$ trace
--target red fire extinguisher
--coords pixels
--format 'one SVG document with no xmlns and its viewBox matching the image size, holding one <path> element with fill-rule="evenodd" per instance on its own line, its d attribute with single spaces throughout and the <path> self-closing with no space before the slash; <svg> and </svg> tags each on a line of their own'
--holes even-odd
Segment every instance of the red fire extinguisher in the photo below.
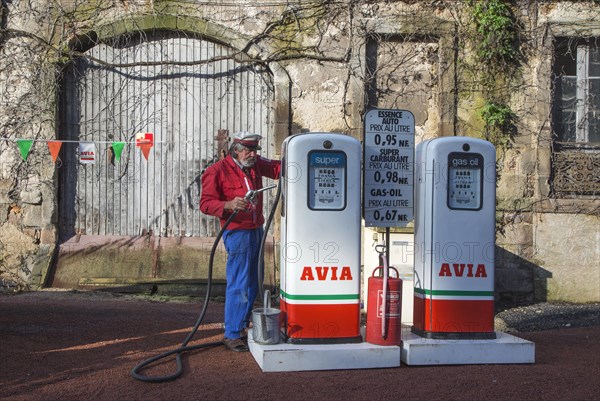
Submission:
<svg viewBox="0 0 600 401">
<path fill-rule="evenodd" d="M 401 342 L 401 311 L 402 289 L 402 281 L 399 277 L 398 271 L 393 267 L 388 267 L 384 256 L 382 257 L 384 266 L 380 266 L 373 270 L 372 276 L 368 280 L 368 297 L 366 331 L 366 341 L 373 344 L 379 345 L 390 346 L 395 345 L 400 346 Z M 397 278 L 389 277 L 389 270 L 395 271 Z M 379 272 L 383 274 L 379 276 L 375 276 Z"/>
</svg>

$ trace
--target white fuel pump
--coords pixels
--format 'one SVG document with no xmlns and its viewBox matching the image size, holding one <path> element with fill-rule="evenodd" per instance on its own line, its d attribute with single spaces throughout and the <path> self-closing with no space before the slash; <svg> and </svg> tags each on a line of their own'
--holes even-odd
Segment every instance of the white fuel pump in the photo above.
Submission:
<svg viewBox="0 0 600 401">
<path fill-rule="evenodd" d="M 281 265 L 281 308 L 283 323 L 283 336 L 288 343 L 325 344 L 361 342 L 360 329 L 360 302 L 361 202 L 360 181 L 361 145 L 357 139 L 342 134 L 328 133 L 304 133 L 289 137 L 284 141 L 282 150 Z"/>
<path fill-rule="evenodd" d="M 442 137 L 420 143 L 416 149 L 417 174 L 415 185 L 415 263 L 413 332 L 421 337 L 432 338 L 495 338 L 494 325 L 494 255 L 495 233 L 495 150 L 492 144 L 483 140 L 466 137 Z"/>
</svg>

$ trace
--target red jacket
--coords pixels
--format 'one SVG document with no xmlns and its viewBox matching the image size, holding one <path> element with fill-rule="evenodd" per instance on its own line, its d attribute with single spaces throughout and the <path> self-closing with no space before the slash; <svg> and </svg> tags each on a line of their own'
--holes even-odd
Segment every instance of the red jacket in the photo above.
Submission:
<svg viewBox="0 0 600 401">
<path fill-rule="evenodd" d="M 257 160 L 254 166 L 248 169 L 248 173 L 244 172 L 235 162 L 229 154 L 226 158 L 208 167 L 202 176 L 201 185 L 200 210 L 206 214 L 219 217 L 222 227 L 233 212 L 229 210 L 224 210 L 224 203 L 237 197 L 244 197 L 249 189 L 255 190 L 263 187 L 262 182 L 263 176 L 275 179 L 279 178 L 281 166 L 280 161 L 266 159 L 257 155 Z M 256 199 L 255 206 L 250 210 L 239 211 L 226 229 L 252 229 L 262 226 L 265 220 L 263 213 L 263 194 L 259 193 Z"/>
</svg>

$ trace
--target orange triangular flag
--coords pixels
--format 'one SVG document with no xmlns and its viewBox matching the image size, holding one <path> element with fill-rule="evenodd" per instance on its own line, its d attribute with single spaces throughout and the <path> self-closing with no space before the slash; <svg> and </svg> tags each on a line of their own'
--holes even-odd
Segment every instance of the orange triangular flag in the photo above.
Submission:
<svg viewBox="0 0 600 401">
<path fill-rule="evenodd" d="M 154 134 L 152 133 L 139 133 L 137 134 L 136 135 L 136 146 L 140 147 L 141 150 L 146 160 L 148 160 L 148 158 L 149 152 L 152 147 L 154 143 Z"/>
<path fill-rule="evenodd" d="M 152 144 L 140 144 L 137 146 L 139 146 L 146 160 L 148 160 L 149 153 L 152 146 Z"/>
<path fill-rule="evenodd" d="M 62 141 L 47 141 L 47 144 L 53 161 L 56 162 L 56 160 L 60 151 L 62 145 Z"/>
</svg>

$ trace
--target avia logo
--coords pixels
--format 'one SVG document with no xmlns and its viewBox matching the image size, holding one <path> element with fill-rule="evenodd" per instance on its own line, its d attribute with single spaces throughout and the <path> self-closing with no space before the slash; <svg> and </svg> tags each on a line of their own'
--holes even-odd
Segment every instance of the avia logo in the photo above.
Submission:
<svg viewBox="0 0 600 401">
<path fill-rule="evenodd" d="M 300 280 L 309 281 L 317 280 L 322 281 L 329 280 L 333 281 L 340 280 L 353 280 L 352 276 L 351 271 L 349 266 L 342 267 L 340 272 L 338 272 L 339 268 L 336 266 L 328 267 L 330 266 L 318 266 L 314 267 L 310 266 L 304 266 Z"/>
<path fill-rule="evenodd" d="M 476 277 L 483 278 L 487 277 L 487 273 L 486 269 L 485 264 L 478 264 L 474 272 L 473 270 L 474 266 L 473 264 L 460 264 L 456 263 L 452 264 L 452 270 L 449 263 L 442 263 L 439 274 L 440 277 Z"/>
</svg>

